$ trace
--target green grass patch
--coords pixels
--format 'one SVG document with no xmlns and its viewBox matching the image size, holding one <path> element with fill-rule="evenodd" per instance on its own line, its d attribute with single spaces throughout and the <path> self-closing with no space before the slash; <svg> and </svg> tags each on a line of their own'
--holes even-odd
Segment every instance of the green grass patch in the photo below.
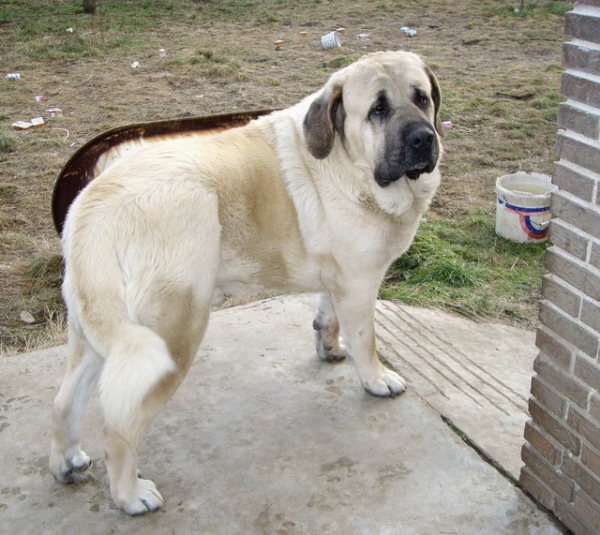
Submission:
<svg viewBox="0 0 600 535">
<path fill-rule="evenodd" d="M 327 71 L 334 71 L 348 66 L 358 60 L 361 56 L 360 54 L 356 55 L 342 56 L 337 56 L 331 60 L 323 63 L 321 67 Z"/>
<path fill-rule="evenodd" d="M 546 244 L 516 244 L 495 235 L 495 215 L 478 208 L 468 217 L 462 220 L 436 220 L 423 222 L 412 245 L 407 252 L 393 263 L 380 290 L 380 298 L 397 299 L 411 305 L 450 309 L 470 317 L 480 317 L 522 323 L 527 316 L 526 310 L 537 305 L 535 298 L 544 273 L 543 260 Z"/>
<path fill-rule="evenodd" d="M 0 152 L 8 152 L 12 150 L 16 145 L 18 140 L 17 136 L 13 134 L 8 132 L 0 131 Z"/>
<path fill-rule="evenodd" d="M 32 59 L 45 60 L 82 59 L 96 56 L 109 49 L 119 49 L 124 51 L 144 37 L 148 30 L 156 28 L 157 23 L 187 19 L 192 11 L 197 10 L 195 1 L 178 1 L 145 2 L 105 0 L 98 3 L 96 15 L 83 15 L 82 1 L 58 0 L 51 2 L 42 2 L 38 0 L 15 0 L 6 5 L 0 4 L 0 19 L 20 43 L 19 52 Z M 123 34 L 127 36 L 124 41 Z"/>
<path fill-rule="evenodd" d="M 122 54 L 135 50 L 137 46 L 142 46 L 149 32 L 155 32 L 159 26 L 166 28 L 200 20 L 204 24 L 215 22 L 247 23 L 250 27 L 278 22 L 277 13 L 282 10 L 293 13 L 306 6 L 279 0 L 193 0 L 129 1 L 105 0 L 98 2 L 95 15 L 84 14 L 81 0 L 56 0 L 52 2 L 42 2 L 38 0 L 14 0 L 9 3 L 0 3 L 0 21 L 9 28 L 17 41 L 22 43 L 19 52 L 32 59 L 43 60 L 84 59 L 117 49 Z M 315 2 L 299 3 L 309 5 Z"/>
</svg>

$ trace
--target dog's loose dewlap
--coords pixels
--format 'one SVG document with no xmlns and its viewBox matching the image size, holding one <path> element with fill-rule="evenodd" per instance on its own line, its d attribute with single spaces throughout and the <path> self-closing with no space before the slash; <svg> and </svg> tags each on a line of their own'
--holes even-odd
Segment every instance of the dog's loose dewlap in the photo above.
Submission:
<svg viewBox="0 0 600 535">
<path fill-rule="evenodd" d="M 212 135 L 173 136 L 120 159 L 89 184 L 72 203 L 62 234 L 66 271 L 62 291 L 68 308 L 69 368 L 54 406 L 51 469 L 58 481 L 69 483 L 88 478 L 91 460 L 80 448 L 80 422 L 87 400 L 98 383 L 105 420 L 106 463 L 113 501 L 132 516 L 161 508 L 164 500 L 152 481 L 138 478 L 137 453 L 146 426 L 181 383 L 203 339 L 212 303 L 223 295 L 263 291 L 319 292 L 315 322 L 317 354 L 326 362 L 352 358 L 364 389 L 376 396 L 396 396 L 405 390 L 403 378 L 380 363 L 375 349 L 374 312 L 378 287 L 390 264 L 407 250 L 441 180 L 438 166 L 441 155 L 440 90 L 434 75 L 418 56 L 405 52 L 374 52 L 333 75 L 321 90 L 288 109 L 272 113 L 243 126 Z"/>
</svg>

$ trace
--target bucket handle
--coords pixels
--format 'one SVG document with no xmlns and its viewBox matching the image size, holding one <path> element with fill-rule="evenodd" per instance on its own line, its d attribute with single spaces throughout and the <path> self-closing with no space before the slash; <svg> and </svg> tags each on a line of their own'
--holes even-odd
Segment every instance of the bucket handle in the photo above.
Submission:
<svg viewBox="0 0 600 535">
<path fill-rule="evenodd" d="M 526 208 L 512 205 L 500 199 L 497 200 L 501 204 L 505 204 L 506 209 L 515 213 L 518 215 L 520 224 L 523 231 L 532 239 L 542 239 L 546 237 L 550 221 L 545 222 L 533 223 L 530 216 L 541 215 L 550 211 L 550 207 L 532 208 Z"/>
</svg>

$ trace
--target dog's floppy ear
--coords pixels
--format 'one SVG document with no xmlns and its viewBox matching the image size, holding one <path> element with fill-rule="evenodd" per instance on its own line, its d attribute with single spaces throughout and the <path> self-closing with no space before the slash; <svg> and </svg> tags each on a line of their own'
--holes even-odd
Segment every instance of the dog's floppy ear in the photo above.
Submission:
<svg viewBox="0 0 600 535">
<path fill-rule="evenodd" d="M 316 159 L 323 159 L 327 157 L 332 150 L 336 131 L 343 134 L 343 126 L 345 118 L 345 112 L 343 106 L 342 91 L 342 87 L 338 85 L 330 89 L 326 89 L 323 94 L 313 101 L 304 119 L 303 128 L 308 150 Z"/>
<path fill-rule="evenodd" d="M 438 81 L 434 74 L 429 67 L 425 67 L 432 87 L 432 98 L 434 103 L 435 123 L 435 127 L 437 131 L 440 136 L 444 136 L 445 130 L 441 122 L 440 113 L 442 101 L 441 92 Z"/>
</svg>

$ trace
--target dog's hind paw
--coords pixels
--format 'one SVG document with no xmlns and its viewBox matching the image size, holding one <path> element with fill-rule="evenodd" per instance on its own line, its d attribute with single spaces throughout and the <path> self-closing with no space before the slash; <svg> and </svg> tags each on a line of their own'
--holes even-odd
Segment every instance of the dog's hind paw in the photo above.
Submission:
<svg viewBox="0 0 600 535">
<path fill-rule="evenodd" d="M 315 326 L 316 334 L 316 348 L 319 358 L 324 361 L 333 363 L 343 361 L 347 355 L 345 350 L 336 337 L 332 337 L 327 331 L 321 330 L 317 330 Z"/>
<path fill-rule="evenodd" d="M 65 458 L 58 462 L 59 468 L 53 471 L 55 479 L 61 483 L 66 484 L 73 484 L 82 483 L 95 480 L 95 477 L 90 470 L 93 461 L 82 451 L 80 451 L 68 458 Z"/>
<path fill-rule="evenodd" d="M 131 496 L 126 496 L 122 495 L 114 498 L 115 503 L 120 507 L 128 514 L 134 516 L 141 515 L 155 511 L 163 505 L 164 501 L 154 482 L 150 480 L 138 478 L 136 482 L 134 491 Z"/>
<path fill-rule="evenodd" d="M 326 362 L 334 363 L 343 361 L 346 357 L 346 351 L 340 348 L 335 348 L 328 346 L 322 346 L 317 348 L 317 352 L 320 359 Z"/>
</svg>

